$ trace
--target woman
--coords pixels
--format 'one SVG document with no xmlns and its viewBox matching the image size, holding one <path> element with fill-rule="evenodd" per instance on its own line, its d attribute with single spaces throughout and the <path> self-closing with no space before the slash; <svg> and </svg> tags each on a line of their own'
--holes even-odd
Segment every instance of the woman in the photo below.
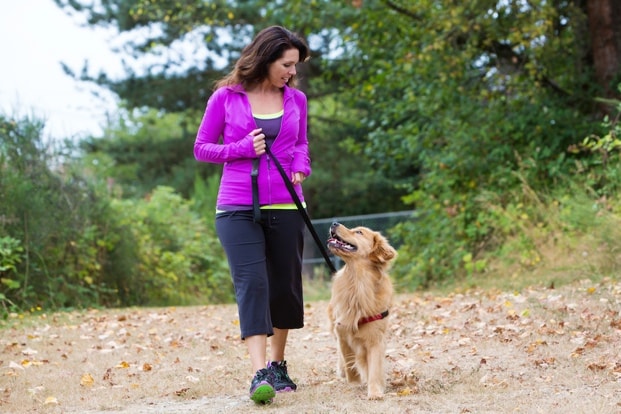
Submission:
<svg viewBox="0 0 621 414">
<path fill-rule="evenodd" d="M 262 30 L 243 50 L 233 70 L 216 84 L 215 91 L 209 99 L 194 145 L 194 155 L 198 161 L 224 164 L 216 205 L 216 231 L 228 258 L 239 312 L 241 336 L 247 346 L 253 373 L 250 389 L 250 398 L 257 403 L 271 402 L 276 392 L 296 390 L 297 386 L 289 377 L 284 356 L 289 329 L 303 328 L 302 262 L 304 223 L 272 158 L 266 154 L 266 146 L 286 171 L 300 200 L 304 202 L 301 184 L 311 173 L 307 136 L 307 100 L 302 92 L 294 88 L 297 64 L 308 59 L 310 50 L 303 40 L 283 27 L 273 26 Z M 267 337 L 271 340 L 269 360 L 266 367 Z M 258 173 L 253 197 L 253 171 Z"/>
</svg>

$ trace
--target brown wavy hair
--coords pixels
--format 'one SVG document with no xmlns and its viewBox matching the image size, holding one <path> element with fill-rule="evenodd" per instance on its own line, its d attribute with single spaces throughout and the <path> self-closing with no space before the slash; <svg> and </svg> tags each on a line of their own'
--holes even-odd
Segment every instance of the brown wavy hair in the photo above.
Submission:
<svg viewBox="0 0 621 414">
<path fill-rule="evenodd" d="M 215 89 L 220 87 L 241 84 L 245 87 L 248 85 L 261 82 L 267 78 L 269 65 L 282 57 L 285 51 L 294 48 L 299 51 L 300 63 L 308 60 L 310 56 L 310 51 L 305 41 L 299 36 L 281 26 L 270 26 L 260 31 L 255 37 L 250 44 L 244 47 L 239 58 L 231 72 L 223 78 L 215 83 Z M 296 82 L 295 75 L 289 79 L 288 85 L 295 88 Z"/>
</svg>

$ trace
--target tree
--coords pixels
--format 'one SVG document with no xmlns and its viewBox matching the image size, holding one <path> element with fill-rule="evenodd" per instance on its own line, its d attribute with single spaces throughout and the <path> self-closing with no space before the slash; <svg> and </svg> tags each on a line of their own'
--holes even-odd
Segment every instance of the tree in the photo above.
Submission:
<svg viewBox="0 0 621 414">
<path fill-rule="evenodd" d="M 174 45 L 176 41 L 197 34 L 213 51 L 230 63 L 256 28 L 275 23 L 295 26 L 309 39 L 315 57 L 308 68 L 306 90 L 314 108 L 310 126 L 322 152 L 314 167 L 327 173 L 314 195 L 342 201 L 335 207 L 344 212 L 353 198 L 357 207 L 396 205 L 401 199 L 423 213 L 425 219 L 402 229 L 410 270 L 427 280 L 453 274 L 466 254 L 475 257 L 489 248 L 495 228 L 480 199 L 489 193 L 497 194 L 501 204 L 511 202 L 511 190 L 527 183 L 535 192 L 548 189 L 572 174 L 575 163 L 593 155 L 566 151 L 589 133 L 601 116 L 603 102 L 618 99 L 619 64 L 621 7 L 613 0 L 480 0 L 474 1 L 444 0 L 292 1 L 250 1 L 246 2 L 143 0 L 102 2 L 106 7 L 90 7 L 91 22 L 115 22 L 121 31 L 136 27 L 153 29 L 143 42 L 130 48 L 140 53 Z M 356 199 L 356 182 L 343 179 L 349 172 L 357 178 L 378 180 L 381 189 L 397 188 Z M 347 151 L 335 158 L 329 150 L 338 141 Z M 151 102 L 173 102 L 172 98 L 156 97 Z M 56 0 L 70 7 L 83 2 Z M 131 87 L 132 77 L 118 82 Z M 204 67 L 219 69 L 208 59 Z M 390 193 L 389 203 L 381 197 Z"/>
<path fill-rule="evenodd" d="M 583 7 L 588 17 L 588 28 L 590 35 L 590 51 L 592 55 L 595 78 L 600 87 L 605 98 L 619 98 L 619 91 L 616 86 L 621 83 L 621 3 L 614 0 L 586 0 Z"/>
<path fill-rule="evenodd" d="M 175 188 L 177 192 L 185 197 L 190 198 L 196 177 L 206 177 L 217 173 L 218 169 L 214 165 L 196 163 L 191 156 L 194 139 L 194 134 L 189 125 L 194 119 L 189 111 L 178 113 L 162 113 L 153 109 L 141 111 L 120 111 L 123 115 L 109 122 L 103 137 L 91 137 L 82 140 L 79 145 L 93 165 L 97 166 L 97 174 L 108 177 L 116 195 L 125 198 L 142 198 L 159 186 L 165 186 Z"/>
<path fill-rule="evenodd" d="M 111 80 L 106 73 L 91 74 L 86 67 L 81 71 L 66 67 L 66 72 L 83 80 L 95 82 L 117 93 L 129 108 L 156 108 L 162 117 L 165 112 L 183 112 L 188 125 L 198 124 L 202 110 L 211 91 L 212 82 L 226 72 L 239 51 L 256 30 L 270 24 L 284 24 L 309 38 L 313 50 L 310 64 L 301 65 L 301 86 L 307 94 L 312 106 L 309 135 L 312 141 L 313 165 L 316 175 L 307 183 L 310 211 L 316 217 L 369 213 L 401 208 L 399 198 L 405 192 L 394 188 L 391 182 L 367 167 L 362 154 L 349 155 L 339 144 L 347 139 L 361 140 L 366 131 L 355 127 L 341 116 L 344 112 L 331 96 L 338 95 L 339 85 L 348 74 L 337 71 L 340 61 L 322 58 L 331 54 L 336 40 L 341 37 L 339 25 L 356 17 L 357 9 L 330 1 L 304 2 L 287 2 L 255 1 L 236 3 L 217 1 L 101 1 L 97 3 L 82 1 L 55 0 L 60 7 L 86 15 L 89 25 L 113 25 L 121 32 L 140 32 L 139 40 L 130 40 L 125 47 L 136 59 L 166 55 L 166 59 L 140 70 L 126 63 L 127 76 L 122 79 Z M 116 135 L 110 130 L 104 140 L 112 139 L 119 144 L 115 154 L 134 153 L 133 149 L 121 147 L 128 140 L 112 138 Z M 174 60 L 169 52 L 184 42 L 185 51 L 191 45 L 197 53 L 177 53 Z M 177 165 L 186 165 L 187 153 L 183 157 L 171 162 Z M 117 167 L 132 168 L 117 157 L 115 161 Z M 358 187 L 355 203 L 351 202 L 353 185 Z M 368 191 L 360 183 L 371 184 L 373 191 Z M 191 176 L 192 166 L 187 166 L 185 176 Z M 327 187 L 335 188 L 329 195 L 322 189 Z M 172 141 L 184 138 L 168 135 Z M 110 146 L 99 141 L 98 148 Z M 141 187 L 149 189 L 150 182 L 146 182 Z M 204 174 L 213 170 L 200 168 Z M 148 174 L 153 177 L 157 172 L 153 171 Z M 140 157 L 144 161 L 148 153 Z M 156 138 L 163 145 L 168 145 Z"/>
<path fill-rule="evenodd" d="M 317 174 L 307 183 L 310 211 L 316 217 L 370 213 L 401 208 L 400 196 L 405 193 L 380 174 L 371 169 L 359 170 L 359 166 L 366 163 L 363 152 L 347 158 L 347 147 L 340 144 L 349 139 L 360 141 L 366 130 L 354 126 L 343 114 L 354 119 L 358 116 L 348 111 L 340 111 L 341 105 L 333 105 L 347 74 L 337 70 L 351 46 L 342 41 L 341 27 L 349 27 L 343 22 L 354 21 L 359 11 L 342 3 L 326 1 L 300 2 L 277 2 L 261 0 L 233 3 L 222 1 L 139 1 L 103 0 L 97 3 L 82 1 L 54 0 L 65 9 L 84 14 L 91 25 L 113 25 L 121 32 L 140 33 L 139 38 L 128 42 L 126 47 L 136 59 L 147 56 L 166 56 L 163 61 L 147 66 L 141 71 L 126 63 L 126 76 L 121 79 L 110 79 L 106 73 L 91 74 L 86 66 L 81 72 L 65 66 L 66 73 L 82 80 L 95 82 L 117 93 L 128 108 L 154 108 L 161 112 L 184 112 L 189 124 L 198 125 L 200 114 L 210 93 L 213 82 L 227 71 L 240 50 L 257 30 L 270 24 L 282 24 L 306 36 L 313 50 L 311 62 L 301 65 L 301 87 L 307 94 L 312 107 L 309 132 L 314 156 L 313 167 Z M 149 165 L 149 160 L 141 158 L 139 152 L 130 168 L 138 164 Z M 339 59 L 323 59 L 334 53 L 334 47 L 339 47 Z M 169 53 L 176 49 L 188 50 L 191 45 L 195 53 Z M 173 164 L 184 165 L 187 153 L 176 160 Z M 327 193 L 322 189 L 332 187 L 334 192 Z M 124 161 L 116 157 L 115 162 L 121 166 Z M 97 140 L 99 149 L 107 146 Z M 148 188 L 151 182 L 146 182 L 142 187 Z M 170 136 L 182 135 L 180 130 Z M 153 177 L 157 172 L 153 171 L 148 174 Z M 356 194 L 354 203 L 351 194 Z"/>
<path fill-rule="evenodd" d="M 340 68 L 350 74 L 347 99 L 365 114 L 359 121 L 369 131 L 364 140 L 351 144 L 365 151 L 375 167 L 407 187 L 410 194 L 404 198 L 420 212 L 422 219 L 400 229 L 406 244 L 402 249 L 405 259 L 400 269 L 426 284 L 438 278 L 453 277 L 467 255 L 475 257 L 493 247 L 495 226 L 481 201 L 488 193 L 497 194 L 501 203 L 511 203 L 512 190 L 527 183 L 536 191 L 545 191 L 571 174 L 575 160 L 591 155 L 570 153 L 566 150 L 588 134 L 599 115 L 596 96 L 603 96 L 599 86 L 608 81 L 599 75 L 593 64 L 598 43 L 591 43 L 585 4 L 568 1 L 478 1 L 430 0 L 413 2 L 384 0 L 361 2 L 360 16 L 351 28 L 348 40 L 356 45 L 355 54 Z M 618 73 L 618 65 L 610 64 L 608 73 Z"/>
</svg>

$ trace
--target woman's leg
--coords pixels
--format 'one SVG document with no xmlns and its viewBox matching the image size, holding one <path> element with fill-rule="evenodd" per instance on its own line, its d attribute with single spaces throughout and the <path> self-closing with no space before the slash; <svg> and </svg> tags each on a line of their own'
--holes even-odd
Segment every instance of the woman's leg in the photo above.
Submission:
<svg viewBox="0 0 621 414">
<path fill-rule="evenodd" d="M 250 385 L 250 398 L 254 401 L 261 404 L 269 402 L 276 395 L 271 374 L 266 368 L 266 348 L 267 336 L 273 335 L 273 325 L 271 319 L 269 301 L 269 283 L 265 255 L 265 238 L 262 226 L 253 222 L 252 211 L 229 212 L 216 215 L 216 231 L 227 256 L 235 291 L 239 314 L 241 337 L 246 343 L 251 362 L 253 378 Z"/>
<path fill-rule="evenodd" d="M 234 286 L 240 321 L 240 327 L 242 339 L 255 335 L 266 335 L 271 336 L 273 332 L 269 301 L 270 286 L 267 271 L 265 253 L 265 237 L 261 225 L 253 222 L 252 211 L 236 211 L 238 212 L 222 213 L 216 216 L 216 228 L 218 236 L 226 253 Z"/>
<path fill-rule="evenodd" d="M 281 330 L 298 329 L 303 327 L 304 312 L 303 303 L 302 270 L 302 259 L 304 243 L 304 221 L 298 210 L 269 210 L 268 216 L 264 220 L 265 231 L 267 268 L 269 280 L 270 300 L 270 310 L 273 327 Z M 277 349 L 286 342 L 287 332 L 281 332 L 276 340 Z"/>
<path fill-rule="evenodd" d="M 251 363 L 253 375 L 257 371 L 266 367 L 266 355 L 267 335 L 255 335 L 245 338 L 245 340 Z"/>
<path fill-rule="evenodd" d="M 267 265 L 270 284 L 270 305 L 274 334 L 270 339 L 270 362 L 268 368 L 273 375 L 274 387 L 277 392 L 295 391 L 298 387 L 289 377 L 285 354 L 289 330 L 302 328 L 304 316 L 302 282 L 302 259 L 304 240 L 304 221 L 298 210 L 270 210 L 265 230 Z"/>
<path fill-rule="evenodd" d="M 284 329 L 274 328 L 274 335 L 270 339 L 270 361 L 284 361 L 285 350 L 289 329 Z"/>
</svg>

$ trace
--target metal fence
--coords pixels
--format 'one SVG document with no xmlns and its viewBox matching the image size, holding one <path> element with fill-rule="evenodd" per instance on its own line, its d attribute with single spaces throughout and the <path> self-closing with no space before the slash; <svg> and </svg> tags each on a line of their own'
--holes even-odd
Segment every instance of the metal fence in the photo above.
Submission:
<svg viewBox="0 0 621 414">
<path fill-rule="evenodd" d="M 332 218 L 311 220 L 319 239 L 325 242 L 329 236 L 329 228 L 333 222 L 338 222 L 349 228 L 360 226 L 364 226 L 380 232 L 386 236 L 389 229 L 402 222 L 415 220 L 414 210 L 406 210 L 408 211 L 393 212 Z M 317 275 L 324 275 L 330 271 L 324 259 L 309 230 L 306 228 L 305 237 L 305 246 L 304 250 L 303 271 L 304 275 L 311 278 Z M 341 260 L 337 257 L 330 254 L 331 259 L 337 269 L 342 266 Z M 398 248 L 400 244 L 399 240 L 390 239 L 392 247 Z"/>
</svg>

